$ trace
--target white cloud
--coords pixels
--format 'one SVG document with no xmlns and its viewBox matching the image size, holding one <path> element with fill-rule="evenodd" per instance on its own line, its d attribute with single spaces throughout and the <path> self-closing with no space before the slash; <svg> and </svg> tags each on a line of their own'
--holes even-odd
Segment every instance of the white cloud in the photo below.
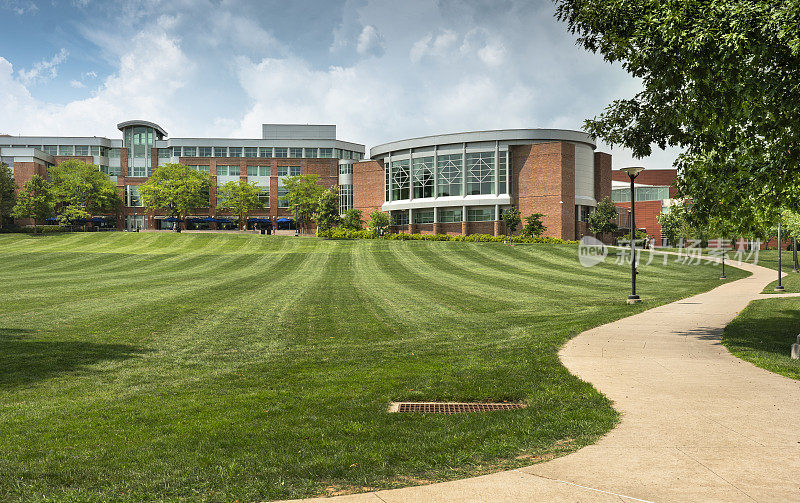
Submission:
<svg viewBox="0 0 800 503">
<path fill-rule="evenodd" d="M 0 56 L 0 116 L 17 119 L 9 126 L 19 130 L 5 131 L 12 134 L 73 135 L 119 135 L 114 126 L 116 121 L 131 118 L 149 118 L 155 121 L 170 122 L 166 116 L 169 103 L 176 91 L 192 80 L 194 65 L 186 58 L 177 41 L 162 31 L 147 31 L 139 34 L 130 41 L 131 52 L 123 55 L 118 62 L 118 70 L 107 78 L 101 86 L 88 98 L 69 102 L 63 105 L 44 102 L 32 97 L 22 78 L 14 78 L 13 68 L 10 62 Z"/>
<path fill-rule="evenodd" d="M 79 88 L 84 88 L 86 87 L 84 83 L 80 81 L 72 79 L 69 83 L 71 87 L 81 89 Z"/>
<path fill-rule="evenodd" d="M 380 56 L 384 53 L 383 39 L 377 29 L 371 25 L 366 25 L 358 37 L 357 46 L 357 52 L 362 55 L 371 54 L 369 55 Z"/>
<path fill-rule="evenodd" d="M 415 63 L 420 61 L 423 57 L 430 56 L 442 57 L 447 56 L 451 49 L 453 49 L 458 41 L 458 35 L 454 30 L 444 29 L 435 38 L 432 34 L 428 34 L 414 43 L 409 54 L 411 61 Z"/>
<path fill-rule="evenodd" d="M 34 13 L 39 10 L 37 5 L 32 0 L 2 0 L 0 3 L 0 8 L 11 11 L 20 16 L 29 13 Z"/>
<path fill-rule="evenodd" d="M 18 72 L 20 80 L 27 85 L 34 85 L 43 83 L 56 78 L 58 74 L 58 66 L 66 60 L 69 53 L 65 48 L 61 48 L 60 51 L 49 60 L 44 60 L 36 63 L 30 70 L 20 69 Z"/>
</svg>

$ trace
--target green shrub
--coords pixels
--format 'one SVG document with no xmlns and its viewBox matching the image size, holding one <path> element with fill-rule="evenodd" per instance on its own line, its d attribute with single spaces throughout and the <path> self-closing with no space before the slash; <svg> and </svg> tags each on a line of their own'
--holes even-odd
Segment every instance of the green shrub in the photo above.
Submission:
<svg viewBox="0 0 800 503">
<path fill-rule="evenodd" d="M 548 237 L 539 237 L 509 236 L 502 235 L 498 236 L 483 234 L 457 235 L 433 234 L 413 234 L 391 233 L 385 235 L 382 239 L 397 240 L 424 241 L 449 241 L 472 242 L 496 242 L 519 243 L 529 244 L 533 243 L 556 244 L 577 244 L 577 241 L 571 241 Z M 355 231 L 337 227 L 332 230 L 331 239 L 381 239 L 374 232 L 367 230 Z"/>
</svg>

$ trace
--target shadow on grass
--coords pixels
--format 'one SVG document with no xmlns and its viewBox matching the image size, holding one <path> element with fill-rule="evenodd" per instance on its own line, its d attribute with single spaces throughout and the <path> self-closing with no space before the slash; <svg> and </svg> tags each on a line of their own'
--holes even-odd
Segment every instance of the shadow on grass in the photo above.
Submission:
<svg viewBox="0 0 800 503">
<path fill-rule="evenodd" d="M 35 383 L 65 373 L 84 369 L 88 366 L 99 362 L 122 360 L 142 354 L 144 350 L 131 345 L 117 344 L 107 344 L 73 341 L 29 340 L 36 332 L 31 330 L 0 327 L 0 388 L 8 388 Z"/>
</svg>

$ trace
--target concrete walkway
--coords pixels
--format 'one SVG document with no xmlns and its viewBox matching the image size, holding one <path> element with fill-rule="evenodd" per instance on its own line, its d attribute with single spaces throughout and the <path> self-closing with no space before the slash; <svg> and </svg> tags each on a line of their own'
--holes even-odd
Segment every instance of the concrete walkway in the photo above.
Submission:
<svg viewBox="0 0 800 503">
<path fill-rule="evenodd" d="M 566 344 L 559 355 L 568 369 L 607 395 L 622 414 L 621 423 L 597 443 L 569 455 L 529 467 L 451 482 L 324 499 L 339 502 L 480 501 L 593 501 L 779 502 L 800 502 L 800 382 L 770 373 L 736 358 L 720 344 L 722 329 L 752 300 L 768 297 L 759 292 L 776 277 L 775 271 L 745 263 L 740 267 L 753 273 L 751 277 L 722 285 L 712 291 L 669 304 L 584 332 Z"/>
</svg>

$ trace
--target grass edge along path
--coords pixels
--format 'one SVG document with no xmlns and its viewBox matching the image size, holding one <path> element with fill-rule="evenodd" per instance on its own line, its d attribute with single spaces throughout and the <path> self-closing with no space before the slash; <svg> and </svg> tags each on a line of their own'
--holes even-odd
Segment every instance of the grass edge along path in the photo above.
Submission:
<svg viewBox="0 0 800 503">
<path fill-rule="evenodd" d="M 575 245 L 400 241 L 337 241 L 249 236 L 106 233 L 97 235 L 0 236 L 0 279 L 9 294 L 0 297 L 0 476 L 0 501 L 252 501 L 388 488 L 461 478 L 527 465 L 573 451 L 595 441 L 613 427 L 618 416 L 605 396 L 567 372 L 556 355 L 566 341 L 584 330 L 718 286 L 718 266 L 642 265 L 638 284 L 643 304 L 626 306 L 630 269 L 609 262 L 586 270 L 578 264 Z M 403 416 L 386 414 L 386 405 L 393 400 L 513 400 L 526 399 L 528 410 L 453 416 Z M 730 269 L 729 282 L 746 274 Z"/>
</svg>

